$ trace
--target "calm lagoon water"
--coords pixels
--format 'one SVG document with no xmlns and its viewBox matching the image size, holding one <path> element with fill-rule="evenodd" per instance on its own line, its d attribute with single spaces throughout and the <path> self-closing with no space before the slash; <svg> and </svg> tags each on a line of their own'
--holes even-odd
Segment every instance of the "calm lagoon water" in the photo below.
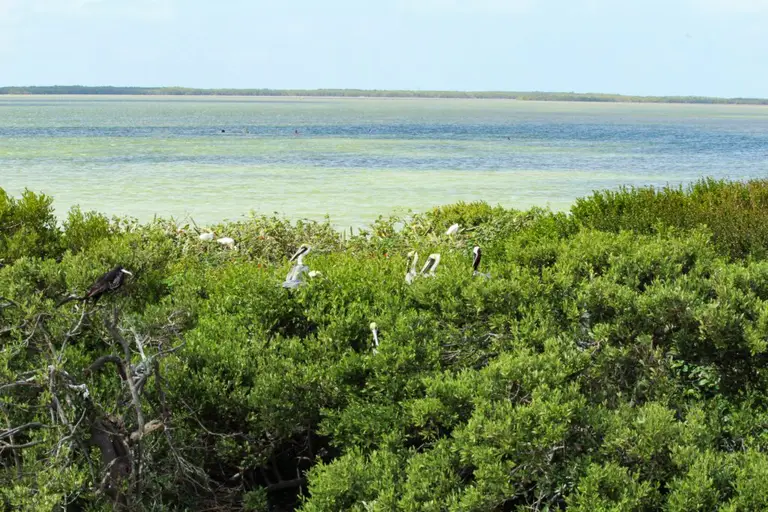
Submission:
<svg viewBox="0 0 768 512">
<path fill-rule="evenodd" d="M 535 205 L 566 210 L 574 199 L 598 189 L 630 185 L 687 183 L 703 176 L 737 179 L 768 177 L 768 107 L 742 106 L 522 102 L 506 100 L 271 98 L 237 97 L 0 96 L 0 186 L 16 196 L 26 187 L 52 195 L 60 215 L 72 205 L 147 220 L 155 216 L 191 217 L 200 224 L 239 218 L 252 212 L 321 219 L 327 213 L 337 226 L 364 225 L 382 214 L 422 211 L 433 205 L 473 199 L 520 209 Z"/>
</svg>

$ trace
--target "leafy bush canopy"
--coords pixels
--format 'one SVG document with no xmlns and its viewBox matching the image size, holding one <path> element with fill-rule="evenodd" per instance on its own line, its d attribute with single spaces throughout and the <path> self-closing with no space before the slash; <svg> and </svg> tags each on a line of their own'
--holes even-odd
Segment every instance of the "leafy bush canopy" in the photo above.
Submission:
<svg viewBox="0 0 768 512">
<path fill-rule="evenodd" d="M 382 217 L 360 233 L 338 233 L 330 223 L 260 217 L 210 227 L 216 237 L 232 237 L 233 245 L 200 239 L 197 226 L 162 220 L 145 224 L 73 208 L 59 226 L 48 197 L 27 191 L 19 199 L 0 192 L 0 508 L 10 510 L 436 510 L 761 510 L 767 508 L 764 490 L 768 475 L 766 394 L 768 390 L 768 209 L 768 182 L 731 183 L 708 180 L 685 188 L 607 190 L 577 201 L 569 215 L 540 209 L 518 211 L 477 203 L 459 203 L 404 217 Z M 134 274 L 98 301 L 61 299 L 84 294 L 96 279 L 119 264 Z M 435 276 L 405 282 L 409 252 L 442 254 Z M 311 245 L 302 286 L 283 288 L 289 257 L 303 244 Z M 473 275 L 472 247 L 483 247 L 480 271 L 491 277 Z M 459 233 L 445 233 L 456 222 Z"/>
</svg>

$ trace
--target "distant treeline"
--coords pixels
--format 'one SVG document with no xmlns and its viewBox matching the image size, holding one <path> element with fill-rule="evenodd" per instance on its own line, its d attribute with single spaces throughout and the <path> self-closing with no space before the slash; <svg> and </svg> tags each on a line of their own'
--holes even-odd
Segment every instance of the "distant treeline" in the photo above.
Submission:
<svg viewBox="0 0 768 512">
<path fill-rule="evenodd" d="M 72 94 L 107 95 L 190 95 L 223 96 L 298 96 L 321 97 L 381 97 L 404 98 L 465 98 L 488 99 L 512 99 L 528 101 L 566 101 L 611 102 L 666 103 L 730 104 L 768 105 L 768 99 L 752 98 L 723 98 L 696 96 L 634 96 L 613 94 L 560 92 L 446 91 L 380 90 L 342 89 L 203 89 L 175 87 L 55 86 L 31 86 L 29 87 L 0 87 L 0 94 L 49 94 L 53 95 Z"/>
</svg>

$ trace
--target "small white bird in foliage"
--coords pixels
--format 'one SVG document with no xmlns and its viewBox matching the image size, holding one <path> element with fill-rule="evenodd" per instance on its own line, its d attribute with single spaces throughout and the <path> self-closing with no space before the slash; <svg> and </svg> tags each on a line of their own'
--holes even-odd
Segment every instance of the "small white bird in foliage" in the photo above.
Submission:
<svg viewBox="0 0 768 512">
<path fill-rule="evenodd" d="M 473 276 L 479 277 L 490 278 L 490 274 L 483 273 L 479 272 L 479 267 L 481 259 L 482 253 L 481 249 L 478 245 L 473 248 Z"/>
<path fill-rule="evenodd" d="M 410 251 L 407 256 L 410 264 L 405 276 L 405 280 L 407 284 L 411 284 L 417 275 L 417 271 L 418 253 L 414 251 Z"/>
<path fill-rule="evenodd" d="M 460 224 L 456 223 L 452 225 L 451 225 L 446 232 L 447 237 L 448 236 L 452 236 L 458 233 L 459 229 L 459 225 Z"/>
<path fill-rule="evenodd" d="M 374 321 L 370 324 L 370 328 L 372 332 L 373 336 L 374 346 L 372 350 L 373 355 L 376 355 L 378 350 L 377 351 L 379 344 L 378 336 L 377 325 Z"/>
<path fill-rule="evenodd" d="M 213 232 L 207 232 L 199 235 L 199 239 L 202 241 L 213 241 L 215 236 Z"/>
<path fill-rule="evenodd" d="M 231 248 L 233 247 L 235 242 L 233 238 L 229 237 L 222 237 L 215 240 L 219 243 L 219 244 L 227 246 Z"/>
<path fill-rule="evenodd" d="M 421 276 L 426 277 L 434 277 L 435 273 L 440 261 L 440 253 L 434 253 L 429 255 L 425 264 L 420 273 Z"/>
<path fill-rule="evenodd" d="M 296 252 L 290 259 L 289 261 L 294 261 L 296 262 L 289 272 L 282 286 L 285 288 L 295 288 L 303 284 L 302 276 L 305 272 L 309 272 L 309 267 L 303 264 L 303 259 L 306 254 L 310 252 L 311 249 L 308 245 L 302 244 Z"/>
</svg>

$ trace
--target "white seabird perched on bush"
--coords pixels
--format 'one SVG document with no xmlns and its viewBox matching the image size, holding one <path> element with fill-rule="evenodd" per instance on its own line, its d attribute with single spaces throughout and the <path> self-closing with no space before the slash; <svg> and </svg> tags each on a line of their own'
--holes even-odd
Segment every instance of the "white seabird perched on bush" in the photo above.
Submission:
<svg viewBox="0 0 768 512">
<path fill-rule="evenodd" d="M 411 284 L 417 275 L 417 271 L 418 253 L 414 251 L 410 251 L 407 256 L 409 261 L 409 268 L 406 273 L 405 280 L 407 284 Z"/>
<path fill-rule="evenodd" d="M 460 224 L 456 223 L 452 225 L 451 225 L 446 232 L 447 237 L 448 236 L 452 236 L 458 233 L 459 229 L 459 225 Z"/>
<path fill-rule="evenodd" d="M 440 261 L 440 253 L 434 253 L 429 255 L 425 264 L 420 273 L 421 276 L 427 277 L 431 277 L 435 276 L 435 273 Z"/>
<path fill-rule="evenodd" d="M 377 325 L 374 321 L 370 323 L 370 328 L 372 332 L 374 345 L 372 351 L 373 355 L 376 355 L 378 350 L 379 343 L 378 336 Z"/>
<path fill-rule="evenodd" d="M 291 269 L 282 285 L 282 287 L 291 289 L 303 285 L 302 276 L 305 272 L 309 272 L 309 267 L 303 264 L 303 259 L 306 254 L 310 252 L 311 247 L 303 243 L 290 259 L 289 261 L 297 261 Z"/>
<path fill-rule="evenodd" d="M 219 244 L 227 246 L 231 248 L 234 247 L 234 243 L 235 243 L 234 239 L 230 237 L 222 237 L 215 240 L 219 243 Z"/>
</svg>

